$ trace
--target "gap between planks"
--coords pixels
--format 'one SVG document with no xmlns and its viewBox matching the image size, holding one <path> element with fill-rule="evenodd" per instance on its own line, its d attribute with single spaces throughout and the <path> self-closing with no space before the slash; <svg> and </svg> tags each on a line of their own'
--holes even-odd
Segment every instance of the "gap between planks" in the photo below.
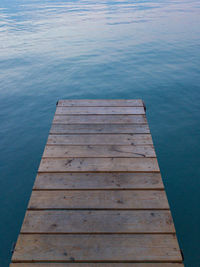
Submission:
<svg viewBox="0 0 200 267">
<path fill-rule="evenodd" d="M 76 263 L 54 263 L 46 262 L 48 263 L 42 262 L 44 263 L 25 263 L 27 264 L 21 263 L 11 263 L 10 267 L 56 267 L 100 267 L 143 267 L 184 267 L 182 263 L 154 263 L 123 263 L 125 262 L 119 263 Z"/>
<path fill-rule="evenodd" d="M 134 189 L 128 188 L 117 188 L 105 189 L 101 189 L 97 188 L 93 189 L 88 188 L 82 189 L 72 189 L 68 188 L 62 189 L 52 189 L 54 188 L 47 189 L 43 188 L 45 189 L 40 188 L 42 189 L 33 188 L 32 191 L 111 191 L 109 190 L 116 191 L 141 191 L 139 190 L 145 191 L 149 191 L 153 190 L 158 191 L 165 191 L 165 189 L 163 188 L 138 188 Z"/>
</svg>

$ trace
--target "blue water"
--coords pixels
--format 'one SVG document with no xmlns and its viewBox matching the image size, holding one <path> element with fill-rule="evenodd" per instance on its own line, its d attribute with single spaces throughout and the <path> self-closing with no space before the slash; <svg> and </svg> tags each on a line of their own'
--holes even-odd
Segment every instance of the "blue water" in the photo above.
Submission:
<svg viewBox="0 0 200 267">
<path fill-rule="evenodd" d="M 8 266 L 10 260 L 12 243 L 16 240 L 24 215 L 42 153 L 44 148 L 55 109 L 57 99 L 74 99 L 89 98 L 93 99 L 128 98 L 143 98 L 147 107 L 147 115 L 175 224 L 180 245 L 184 254 L 186 267 L 200 267 L 200 249 L 199 245 L 200 235 L 200 160 L 199 155 L 200 141 L 200 0 L 179 0 L 175 1 L 163 0 L 102 0 L 74 1 L 26 0 L 1 0 L 0 5 L 0 143 L 1 150 L 0 157 L 1 176 L 0 181 L 0 266 Z"/>
</svg>

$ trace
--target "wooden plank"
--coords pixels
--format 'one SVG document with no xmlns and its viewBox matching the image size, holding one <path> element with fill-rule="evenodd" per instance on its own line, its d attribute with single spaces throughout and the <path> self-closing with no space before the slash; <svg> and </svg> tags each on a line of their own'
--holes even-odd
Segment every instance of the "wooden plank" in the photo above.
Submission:
<svg viewBox="0 0 200 267">
<path fill-rule="evenodd" d="M 62 107 L 58 106 L 56 109 L 56 115 L 82 115 L 80 114 L 96 115 L 100 114 L 105 115 L 120 115 L 124 114 L 129 115 L 145 114 L 144 107 L 78 107 L 80 106 L 74 107 L 75 106 L 69 107 Z"/>
<path fill-rule="evenodd" d="M 176 237 L 174 234 L 143 234 L 115 235 L 117 234 L 109 235 L 72 235 L 70 234 L 66 235 L 60 234 L 55 235 L 47 234 L 35 234 L 31 235 L 21 234 L 18 240 L 13 257 L 13 261 L 46 261 L 61 261 L 65 262 L 88 261 L 124 261 L 122 262 L 131 261 L 145 262 L 152 261 L 156 261 L 160 262 L 173 261 L 178 262 L 182 261 Z"/>
<path fill-rule="evenodd" d="M 71 263 L 53 263 L 47 262 L 49 263 L 11 263 L 10 267 L 55 267 L 53 266 L 60 267 L 116 267 L 114 266 L 121 267 L 183 267 L 185 266 L 181 263 L 138 263 L 114 263 Z"/>
<path fill-rule="evenodd" d="M 62 189 L 60 190 L 68 189 L 72 190 L 73 189 L 98 189 L 102 190 L 113 189 L 162 189 L 164 188 L 162 180 L 160 173 L 38 173 L 33 189 Z"/>
<path fill-rule="evenodd" d="M 159 211 L 152 210 L 150 211 L 145 210 L 145 211 L 136 210 L 134 211 L 115 211 L 111 210 L 107 211 L 103 210 L 95 211 L 85 211 L 81 210 L 75 211 L 63 210 L 55 211 L 27 211 L 22 228 L 20 233 L 91 233 L 159 233 L 175 233 L 173 222 L 171 216 L 170 211 L 161 210 Z"/>
<path fill-rule="evenodd" d="M 53 123 L 66 124 L 86 124 L 90 123 L 95 124 L 143 124 L 147 123 L 147 121 L 144 115 L 55 115 L 53 121 Z"/>
<path fill-rule="evenodd" d="M 103 134 L 107 133 L 110 134 L 114 133 L 117 134 L 124 133 L 143 134 L 150 133 L 149 128 L 147 124 L 143 125 L 129 124 L 72 124 L 66 125 L 68 124 L 52 124 L 51 131 L 50 129 L 50 134 L 98 134 L 103 133 Z"/>
<path fill-rule="evenodd" d="M 83 99 L 85 100 L 80 99 L 82 100 L 59 100 L 58 102 L 58 106 L 69 106 L 67 107 L 76 106 L 82 107 L 85 106 L 90 107 L 94 106 L 103 107 L 109 106 L 107 107 L 118 107 L 129 106 L 136 107 L 138 106 L 143 107 L 143 101 L 139 99 L 132 99 L 124 100 L 126 99 L 114 100 L 99 100 L 101 99 L 95 100 L 97 99 L 90 100 L 92 99 L 87 100 Z"/>
<path fill-rule="evenodd" d="M 44 150 L 43 157 L 59 157 L 63 158 L 70 157 L 100 157 L 104 158 L 111 157 L 120 157 L 133 158 L 138 157 L 142 158 L 149 157 L 156 157 L 155 152 L 153 146 L 135 146 L 131 145 L 127 146 L 108 145 L 104 146 L 86 145 L 79 146 L 75 145 L 75 146 L 71 145 L 65 146 L 67 145 L 58 145 L 52 146 L 47 145 Z"/>
<path fill-rule="evenodd" d="M 39 172 L 159 172 L 159 167 L 156 158 L 98 158 L 69 158 L 65 159 L 61 158 L 45 158 L 41 160 L 41 163 L 39 168 Z"/>
<path fill-rule="evenodd" d="M 169 207 L 165 192 L 156 190 L 157 191 L 143 190 L 145 191 L 135 190 L 109 190 L 105 191 L 101 190 L 79 191 L 55 191 L 33 191 L 29 204 L 28 208 L 31 209 L 169 209 Z"/>
<path fill-rule="evenodd" d="M 183 267 L 181 255 L 175 234 L 175 230 L 161 176 L 145 114 L 145 108 L 141 100 L 60 100 L 58 104 L 50 133 L 33 189 L 23 224 L 12 259 L 14 267 L 52 266 L 83 266 L 98 267 L 102 266 L 113 267 L 117 266 L 152 267 Z"/>
<path fill-rule="evenodd" d="M 86 134 L 73 135 L 69 134 L 71 135 L 49 135 L 47 143 L 49 145 L 102 145 L 151 145 L 153 144 L 152 139 L 150 134 L 104 134 L 84 135 Z"/>
</svg>

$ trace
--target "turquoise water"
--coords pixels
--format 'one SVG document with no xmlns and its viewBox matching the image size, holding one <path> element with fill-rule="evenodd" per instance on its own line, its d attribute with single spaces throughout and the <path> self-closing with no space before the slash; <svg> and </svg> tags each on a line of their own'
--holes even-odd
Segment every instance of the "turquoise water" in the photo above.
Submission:
<svg viewBox="0 0 200 267">
<path fill-rule="evenodd" d="M 0 266 L 7 267 L 11 256 L 10 249 L 20 229 L 36 173 L 45 144 L 58 99 L 103 98 L 143 98 L 147 107 L 147 115 L 172 212 L 180 245 L 184 254 L 186 267 L 200 267 L 200 250 L 199 246 L 200 234 L 200 161 L 199 157 L 200 137 L 200 6 L 199 0 L 156 1 L 148 0 L 83 1 L 17 0 L 0 0 L 0 115 L 1 119 L 0 136 L 0 166 L 1 170 L 0 185 Z"/>
</svg>

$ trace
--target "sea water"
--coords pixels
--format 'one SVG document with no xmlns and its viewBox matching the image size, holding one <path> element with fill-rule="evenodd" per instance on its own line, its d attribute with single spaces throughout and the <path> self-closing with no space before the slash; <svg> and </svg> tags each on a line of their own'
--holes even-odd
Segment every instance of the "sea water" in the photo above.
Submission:
<svg viewBox="0 0 200 267">
<path fill-rule="evenodd" d="M 58 99 L 143 99 L 147 107 L 147 115 L 174 221 L 180 246 L 184 254 L 186 267 L 200 267 L 200 249 L 199 245 L 200 235 L 200 158 L 199 153 L 200 145 L 200 0 L 161 0 L 103 0 L 99 1 L 91 0 L 58 1 L 42 0 L 1 0 L 0 6 L 0 163 L 0 267 L 8 266 L 11 256 L 11 249 L 18 236 L 39 164 L 46 141 Z"/>
</svg>

